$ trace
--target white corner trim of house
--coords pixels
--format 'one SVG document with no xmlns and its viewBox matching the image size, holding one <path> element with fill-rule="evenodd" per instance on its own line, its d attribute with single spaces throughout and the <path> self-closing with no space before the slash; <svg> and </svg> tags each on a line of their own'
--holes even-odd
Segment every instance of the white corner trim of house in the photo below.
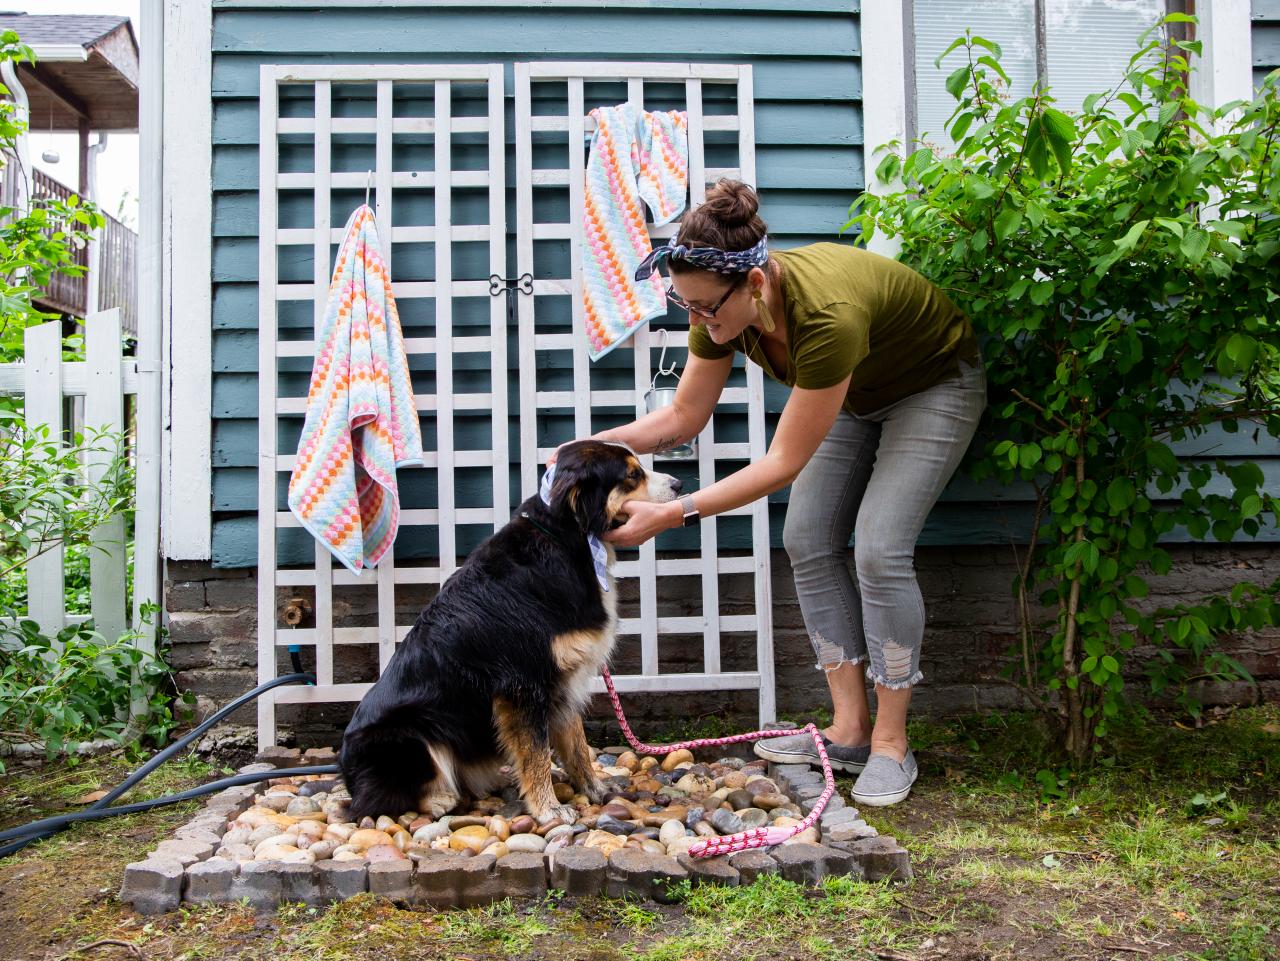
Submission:
<svg viewBox="0 0 1280 961">
<path fill-rule="evenodd" d="M 199 560 L 211 558 L 212 342 L 212 51 L 211 47 L 212 7 L 210 0 L 164 0 L 163 156 L 161 182 L 145 184 L 142 189 L 160 190 L 163 204 L 162 251 L 164 410 L 162 508 L 163 553 L 166 558 Z"/>
<path fill-rule="evenodd" d="M 907 65 L 905 61 L 905 31 L 911 26 L 905 22 L 905 4 L 900 2 L 862 3 L 860 14 L 860 45 L 862 53 L 864 132 L 864 179 L 870 192 L 891 191 L 900 188 L 900 182 L 882 184 L 875 179 L 875 170 L 885 155 L 876 152 L 880 146 L 896 141 L 905 149 L 907 134 Z M 898 240 L 876 234 L 868 245 L 872 251 L 895 258 L 901 246 Z"/>
<path fill-rule="evenodd" d="M 1202 54 L 1192 78 L 1192 97 L 1204 105 L 1218 107 L 1236 100 L 1250 100 L 1253 95 L 1252 64 L 1252 29 L 1250 0 L 1214 0 L 1196 7 L 1199 20 L 1198 38 L 1202 41 Z"/>
</svg>

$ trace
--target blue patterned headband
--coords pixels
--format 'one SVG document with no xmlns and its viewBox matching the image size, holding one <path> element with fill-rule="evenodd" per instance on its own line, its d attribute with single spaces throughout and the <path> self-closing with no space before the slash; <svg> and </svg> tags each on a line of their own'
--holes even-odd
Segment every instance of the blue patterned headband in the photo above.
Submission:
<svg viewBox="0 0 1280 961">
<path fill-rule="evenodd" d="M 647 280 L 664 260 L 679 260 L 698 268 L 728 275 L 743 274 L 756 267 L 763 267 L 768 261 L 768 239 L 766 235 L 753 247 L 740 251 L 728 251 L 712 247 L 689 247 L 676 243 L 673 237 L 667 244 L 654 248 L 639 265 L 634 276 L 637 281 Z"/>
</svg>

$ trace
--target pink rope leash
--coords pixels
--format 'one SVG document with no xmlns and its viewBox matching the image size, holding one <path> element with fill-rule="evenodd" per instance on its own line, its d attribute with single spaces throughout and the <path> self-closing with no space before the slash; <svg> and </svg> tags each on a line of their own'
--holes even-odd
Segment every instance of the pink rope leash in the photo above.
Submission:
<svg viewBox="0 0 1280 961">
<path fill-rule="evenodd" d="M 694 859 L 734 853 L 749 849 L 776 845 L 816 824 L 823 810 L 835 791 L 835 779 L 817 726 L 811 723 L 799 730 L 812 734 L 823 769 L 825 788 L 809 814 L 797 824 L 789 827 L 759 827 L 732 835 L 703 839 L 690 846 L 689 853 Z M 621 703 L 607 668 L 601 668 L 602 676 L 622 731 L 628 742 L 637 753 L 650 755 L 671 753 L 672 751 L 754 741 L 770 737 L 796 734 L 797 730 L 762 730 L 720 738 L 706 738 L 666 745 L 649 745 L 642 742 L 634 735 L 625 716 Z"/>
</svg>

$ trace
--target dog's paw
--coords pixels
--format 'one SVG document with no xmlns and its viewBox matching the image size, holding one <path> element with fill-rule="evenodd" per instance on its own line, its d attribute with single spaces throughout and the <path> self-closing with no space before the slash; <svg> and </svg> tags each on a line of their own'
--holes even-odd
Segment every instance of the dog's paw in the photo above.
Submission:
<svg viewBox="0 0 1280 961">
<path fill-rule="evenodd" d="M 460 799 L 457 795 L 435 794 L 426 797 L 421 800 L 419 806 L 419 811 L 435 819 L 442 817 L 454 808 Z"/>
<path fill-rule="evenodd" d="M 603 804 L 606 800 L 608 792 L 608 786 L 603 782 L 598 779 L 593 779 L 581 786 L 580 793 L 584 794 L 592 804 Z"/>
<path fill-rule="evenodd" d="M 557 819 L 566 824 L 574 824 L 578 817 L 578 812 L 572 806 L 561 804 L 552 804 L 540 815 L 534 815 L 540 825 L 545 825 Z"/>
</svg>

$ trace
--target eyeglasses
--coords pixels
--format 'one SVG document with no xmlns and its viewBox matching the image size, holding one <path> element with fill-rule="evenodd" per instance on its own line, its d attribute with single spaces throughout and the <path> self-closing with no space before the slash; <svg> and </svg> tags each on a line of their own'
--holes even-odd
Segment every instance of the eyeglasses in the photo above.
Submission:
<svg viewBox="0 0 1280 961">
<path fill-rule="evenodd" d="M 666 297 L 677 306 L 689 312 L 703 317 L 714 318 L 718 311 L 726 303 L 729 298 L 741 285 L 741 281 L 737 281 L 731 286 L 714 306 L 708 307 L 695 306 L 688 303 L 669 285 L 666 289 Z"/>
</svg>

